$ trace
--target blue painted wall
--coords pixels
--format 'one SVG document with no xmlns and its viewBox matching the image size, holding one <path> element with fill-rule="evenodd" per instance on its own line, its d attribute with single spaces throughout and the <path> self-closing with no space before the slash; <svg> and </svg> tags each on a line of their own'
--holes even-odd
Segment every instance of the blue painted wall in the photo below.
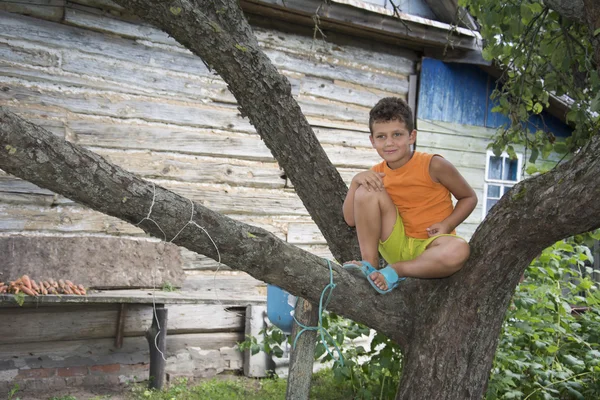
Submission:
<svg viewBox="0 0 600 400">
<path fill-rule="evenodd" d="M 418 118 L 439 121 L 491 128 L 497 128 L 510 122 L 503 114 L 490 111 L 498 104 L 491 101 L 489 97 L 496 85 L 495 80 L 485 72 L 476 66 L 465 64 L 445 63 L 434 59 L 424 58 L 422 64 L 418 105 Z M 566 137 L 570 135 L 572 131 L 568 126 L 558 119 L 543 111 L 541 115 L 532 116 L 529 122 L 530 130 L 542 129 L 551 131 L 557 136 Z"/>
</svg>

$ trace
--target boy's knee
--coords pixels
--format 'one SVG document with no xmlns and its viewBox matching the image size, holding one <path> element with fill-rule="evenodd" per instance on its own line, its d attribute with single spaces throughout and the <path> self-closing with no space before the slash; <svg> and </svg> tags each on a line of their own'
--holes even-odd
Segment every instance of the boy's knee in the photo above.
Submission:
<svg viewBox="0 0 600 400">
<path fill-rule="evenodd" d="M 450 273 L 456 272 L 461 269 L 464 264 L 468 258 L 470 254 L 470 249 L 469 244 L 465 241 L 459 238 L 454 238 L 449 244 L 445 256 L 446 263 Z"/>
<path fill-rule="evenodd" d="M 373 190 L 369 191 L 368 189 L 363 186 L 359 186 L 355 192 L 354 199 L 355 203 L 364 203 L 369 202 L 378 201 L 379 197 L 380 197 L 387 193 L 384 191 L 377 191 Z"/>
</svg>

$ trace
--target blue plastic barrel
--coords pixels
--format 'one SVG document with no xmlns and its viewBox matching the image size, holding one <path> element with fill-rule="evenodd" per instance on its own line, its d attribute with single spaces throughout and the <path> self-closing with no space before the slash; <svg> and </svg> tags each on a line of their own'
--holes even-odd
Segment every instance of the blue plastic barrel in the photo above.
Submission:
<svg viewBox="0 0 600 400">
<path fill-rule="evenodd" d="M 274 285 L 267 284 L 267 316 L 271 322 L 285 333 L 290 335 L 294 322 L 293 313 L 296 302 L 296 297 L 284 290 Z"/>
</svg>

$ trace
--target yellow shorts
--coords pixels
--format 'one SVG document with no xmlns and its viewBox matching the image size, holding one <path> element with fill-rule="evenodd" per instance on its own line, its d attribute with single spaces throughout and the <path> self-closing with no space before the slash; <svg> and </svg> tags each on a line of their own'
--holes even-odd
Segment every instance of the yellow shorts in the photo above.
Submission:
<svg viewBox="0 0 600 400">
<path fill-rule="evenodd" d="M 406 261 L 413 260 L 425 251 L 428 245 L 436 239 L 443 236 L 451 236 L 458 237 L 457 235 L 451 234 L 444 234 L 438 235 L 425 239 L 420 239 L 406 236 L 402 219 L 397 211 L 396 221 L 391 234 L 384 242 L 380 241 L 378 248 L 380 253 L 387 263 L 391 264 L 400 261 Z"/>
</svg>

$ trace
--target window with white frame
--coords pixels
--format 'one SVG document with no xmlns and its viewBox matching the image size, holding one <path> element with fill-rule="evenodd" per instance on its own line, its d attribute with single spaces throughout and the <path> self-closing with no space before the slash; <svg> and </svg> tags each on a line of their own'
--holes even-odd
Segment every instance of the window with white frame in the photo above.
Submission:
<svg viewBox="0 0 600 400">
<path fill-rule="evenodd" d="M 512 159 L 505 153 L 500 156 L 495 156 L 493 152 L 488 151 L 487 156 L 485 174 L 484 197 L 484 201 L 482 209 L 483 217 L 488 213 L 492 206 L 496 204 L 500 198 L 514 186 L 521 178 L 522 155 L 517 153 L 517 159 Z"/>
</svg>

